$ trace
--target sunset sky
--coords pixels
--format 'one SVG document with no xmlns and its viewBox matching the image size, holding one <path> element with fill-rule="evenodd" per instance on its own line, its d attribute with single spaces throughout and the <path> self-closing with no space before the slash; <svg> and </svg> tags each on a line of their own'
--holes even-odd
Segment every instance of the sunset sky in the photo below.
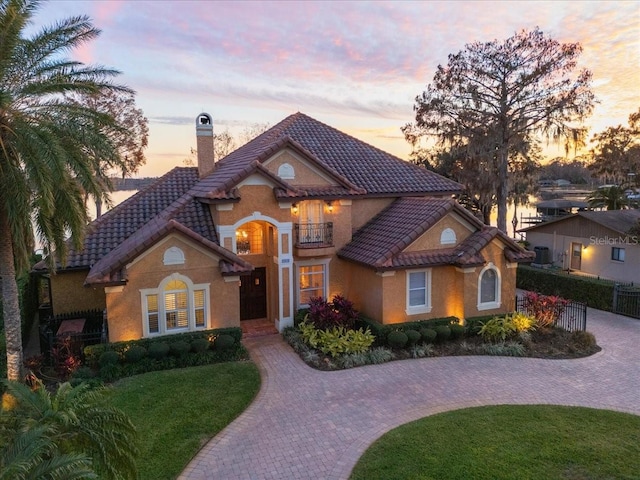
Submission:
<svg viewBox="0 0 640 480">
<path fill-rule="evenodd" d="M 593 133 L 618 124 L 627 124 L 628 115 L 640 107 L 640 1 L 554 1 L 348 2 L 148 1 L 53 0 L 42 7 L 34 21 L 39 26 L 74 15 L 87 14 L 103 32 L 99 39 L 71 55 L 85 62 L 101 64 L 123 71 L 118 80 L 137 91 L 137 103 L 149 120 L 150 133 L 147 163 L 138 176 L 157 176 L 184 162 L 195 143 L 195 118 L 202 110 L 213 115 L 216 132 L 228 129 L 236 136 L 251 123 L 276 123 L 297 110 L 405 159 L 411 151 L 399 128 L 412 120 L 413 99 L 431 82 L 438 64 L 447 64 L 447 54 L 459 52 L 467 43 L 505 39 L 521 29 L 541 28 L 546 34 L 562 42 L 580 42 L 584 48 L 579 65 L 594 73 L 593 89 L 600 102 L 589 122 Z M 547 154 L 562 155 L 564 151 L 558 147 Z"/>
</svg>

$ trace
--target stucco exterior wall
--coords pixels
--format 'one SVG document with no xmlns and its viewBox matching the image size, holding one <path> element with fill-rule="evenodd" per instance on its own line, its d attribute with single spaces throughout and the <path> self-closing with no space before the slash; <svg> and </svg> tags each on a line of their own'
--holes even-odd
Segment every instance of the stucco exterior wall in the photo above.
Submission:
<svg viewBox="0 0 640 480">
<path fill-rule="evenodd" d="M 353 302 L 356 308 L 366 316 L 378 321 L 382 321 L 383 313 L 383 284 L 384 278 L 372 270 L 358 265 L 349 263 L 347 269 L 349 281 L 343 293 L 347 298 Z"/>
<path fill-rule="evenodd" d="M 452 215 L 447 215 L 439 221 L 426 232 L 405 249 L 405 251 L 417 251 L 438 249 L 451 248 L 460 243 L 473 232 L 459 220 Z M 441 238 L 442 232 L 448 228 L 454 231 L 456 238 L 456 244 L 441 244 Z"/>
<path fill-rule="evenodd" d="M 354 199 L 351 208 L 351 226 L 354 232 L 363 226 L 376 215 L 391 204 L 396 198 L 368 198 L 366 199 Z"/>
<path fill-rule="evenodd" d="M 106 307 L 106 301 L 103 287 L 85 287 L 84 282 L 89 270 L 81 270 L 83 271 L 65 272 L 58 273 L 50 276 L 53 314 L 57 315 L 74 312 L 99 309 L 103 311 Z"/>
<path fill-rule="evenodd" d="M 321 186 L 336 185 L 337 182 L 329 180 L 326 176 L 321 174 L 318 169 L 311 167 L 309 163 L 301 159 L 288 150 L 282 152 L 277 154 L 263 164 L 270 172 L 277 176 L 279 167 L 286 163 L 293 167 L 294 173 L 294 178 L 283 180 L 292 185 L 308 185 Z"/>
<path fill-rule="evenodd" d="M 205 328 L 239 327 L 239 289 L 237 281 L 226 282 L 219 270 L 218 257 L 178 235 L 170 235 L 132 262 L 127 268 L 128 284 L 121 289 L 108 289 L 106 294 L 109 328 L 109 338 L 111 342 L 141 338 L 143 334 L 143 319 L 141 289 L 156 289 L 162 281 L 173 273 L 179 273 L 187 277 L 195 284 L 209 284 L 209 310 Z M 163 265 L 163 253 L 172 246 L 179 247 L 184 253 L 186 262 L 182 265 Z"/>
</svg>

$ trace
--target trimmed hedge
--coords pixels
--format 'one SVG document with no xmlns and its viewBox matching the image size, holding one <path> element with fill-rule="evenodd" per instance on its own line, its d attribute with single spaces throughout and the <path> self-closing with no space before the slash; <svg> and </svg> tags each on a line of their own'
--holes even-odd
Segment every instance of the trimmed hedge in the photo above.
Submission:
<svg viewBox="0 0 640 480">
<path fill-rule="evenodd" d="M 566 299 L 582 302 L 593 308 L 608 311 L 612 310 L 614 284 L 587 277 L 574 276 L 543 269 L 518 265 L 516 283 L 517 288 L 536 292 L 542 294 L 559 296 Z"/>
<path fill-rule="evenodd" d="M 367 327 L 377 337 L 373 346 L 386 346 L 386 340 L 390 332 L 396 330 L 405 332 L 408 330 L 414 330 L 419 332 L 425 328 L 433 329 L 438 326 L 445 325 L 447 326 L 454 323 L 459 323 L 459 319 L 455 316 L 431 319 L 414 322 L 409 322 L 389 324 L 382 324 L 377 321 L 362 315 L 359 318 L 356 322 L 355 328 L 363 328 L 365 331 Z"/>
<path fill-rule="evenodd" d="M 118 342 L 107 344 L 100 344 L 87 346 L 84 350 L 85 359 L 85 363 L 95 368 L 98 364 L 98 360 L 103 352 L 112 350 L 118 353 L 123 358 L 124 352 L 133 346 L 142 346 L 150 354 L 153 345 L 164 343 L 170 345 L 177 342 L 186 342 L 190 346 L 193 341 L 199 339 L 204 339 L 211 341 L 221 335 L 228 335 L 234 339 L 235 344 L 240 345 L 242 337 L 242 330 L 238 327 L 225 328 L 184 333 L 122 342 Z"/>
</svg>

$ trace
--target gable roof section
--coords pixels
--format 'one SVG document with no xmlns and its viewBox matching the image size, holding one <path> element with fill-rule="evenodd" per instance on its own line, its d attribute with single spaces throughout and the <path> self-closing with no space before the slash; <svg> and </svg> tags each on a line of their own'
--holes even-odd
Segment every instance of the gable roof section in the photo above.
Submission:
<svg viewBox="0 0 640 480">
<path fill-rule="evenodd" d="M 494 227 L 486 226 L 453 200 L 427 197 L 405 197 L 397 200 L 354 234 L 352 241 L 338 252 L 339 257 L 382 271 L 389 270 L 447 265 L 466 267 L 476 266 L 484 264 L 485 260 L 481 252 L 484 247 L 497 237 L 506 245 L 505 254 L 508 260 L 514 262 L 533 260 L 534 253 L 524 251 L 512 240 Z M 456 212 L 478 230 L 454 247 L 432 250 L 404 252 L 406 248 L 450 212 Z"/>
<path fill-rule="evenodd" d="M 312 189 L 312 195 L 335 195 L 400 196 L 434 194 L 450 194 L 463 190 L 460 184 L 405 161 L 335 129 L 301 113 L 295 113 L 227 156 L 216 164 L 214 171 L 195 186 L 193 192 L 195 197 L 208 198 L 230 188 L 232 184 L 245 175 L 255 161 L 262 163 L 282 148 L 292 148 L 334 178 L 344 190 L 324 192 Z M 299 189 L 303 197 L 309 190 Z"/>
<path fill-rule="evenodd" d="M 85 281 L 85 285 L 112 283 L 123 280 L 119 272 L 127 264 L 171 233 L 179 233 L 202 245 L 220 257 L 220 267 L 223 275 L 237 275 L 253 271 L 253 266 L 236 255 L 204 237 L 174 219 L 167 219 L 157 216 L 97 262 L 91 269 Z"/>
<path fill-rule="evenodd" d="M 85 236 L 83 249 L 79 251 L 73 249 L 69 251 L 64 265 L 57 265 L 63 269 L 76 269 L 89 268 L 152 219 L 164 211 L 189 191 L 198 180 L 197 167 L 176 167 L 147 187 L 107 212 L 89 224 Z M 200 234 L 217 243 L 216 233 L 209 215 L 202 207 L 195 204 L 187 206 L 178 212 L 180 221 Z M 45 268 L 44 264 L 35 267 Z"/>
<path fill-rule="evenodd" d="M 565 216 L 529 227 L 520 230 L 521 232 L 538 231 L 543 230 L 552 225 L 573 221 L 578 218 L 583 218 L 619 234 L 627 234 L 631 228 L 637 225 L 640 220 L 640 209 L 627 209 L 625 210 L 599 211 L 587 211 Z"/>
</svg>

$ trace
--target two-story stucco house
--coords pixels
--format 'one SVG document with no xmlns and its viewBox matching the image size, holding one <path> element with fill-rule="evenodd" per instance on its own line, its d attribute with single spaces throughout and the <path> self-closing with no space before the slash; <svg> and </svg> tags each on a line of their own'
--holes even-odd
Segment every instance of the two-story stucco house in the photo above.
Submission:
<svg viewBox="0 0 640 480">
<path fill-rule="evenodd" d="M 484 225 L 451 198 L 462 186 L 402 160 L 302 114 L 293 114 L 215 164 L 214 160 L 212 118 L 203 112 L 196 120 L 198 167 L 176 167 L 154 183 L 100 217 L 89 226 L 82 251 L 72 251 L 51 280 L 52 307 L 55 314 L 97 308 L 106 309 L 111 342 L 199 329 L 239 326 L 244 319 L 265 318 L 280 330 L 293 323 L 294 313 L 316 295 L 331 299 L 338 292 L 353 301 L 361 312 L 386 324 L 454 315 L 461 318 L 512 310 L 514 305 L 516 264 L 533 258 L 497 229 Z"/>
</svg>

